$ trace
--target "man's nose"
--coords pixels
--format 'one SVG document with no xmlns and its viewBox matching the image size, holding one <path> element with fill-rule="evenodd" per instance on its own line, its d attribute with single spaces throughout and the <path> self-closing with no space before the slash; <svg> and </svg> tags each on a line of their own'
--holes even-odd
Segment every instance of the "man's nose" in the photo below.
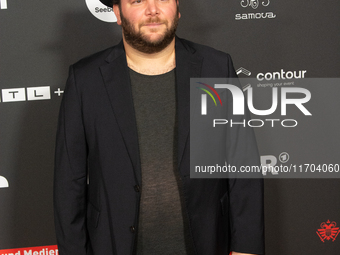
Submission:
<svg viewBox="0 0 340 255">
<path fill-rule="evenodd" d="M 147 3 L 146 14 L 149 15 L 153 16 L 158 14 L 159 12 L 158 6 L 157 4 L 157 0 L 147 0 Z"/>
</svg>

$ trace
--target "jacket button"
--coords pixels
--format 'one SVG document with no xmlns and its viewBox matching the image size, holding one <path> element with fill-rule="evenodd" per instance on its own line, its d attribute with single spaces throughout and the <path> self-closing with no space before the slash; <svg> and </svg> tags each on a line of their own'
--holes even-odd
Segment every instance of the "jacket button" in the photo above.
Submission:
<svg viewBox="0 0 340 255">
<path fill-rule="evenodd" d="M 134 226 L 130 226 L 130 231 L 133 233 L 135 233 L 135 227 Z"/>
<path fill-rule="evenodd" d="M 140 192 L 140 188 L 139 185 L 135 185 L 134 188 L 136 192 Z"/>
</svg>

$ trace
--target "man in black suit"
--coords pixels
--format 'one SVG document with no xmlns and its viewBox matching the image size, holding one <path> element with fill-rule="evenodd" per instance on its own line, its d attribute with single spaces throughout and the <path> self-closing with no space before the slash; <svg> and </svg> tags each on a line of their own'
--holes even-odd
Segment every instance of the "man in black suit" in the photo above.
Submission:
<svg viewBox="0 0 340 255">
<path fill-rule="evenodd" d="M 237 77 L 229 55 L 176 37 L 175 32 L 180 15 L 177 0 L 100 0 L 108 6 L 113 6 L 118 24 L 122 26 L 123 39 L 120 44 L 81 60 L 71 67 L 60 111 L 56 150 L 54 194 L 56 233 L 60 255 L 161 254 L 198 254 L 202 255 L 227 254 L 263 254 L 263 182 L 258 179 L 190 179 L 189 166 L 189 91 L 190 77 Z M 232 138 L 231 155 L 250 164 L 259 164 L 258 155 L 252 130 L 248 128 Z M 244 152 L 235 148 L 246 148 Z"/>
</svg>

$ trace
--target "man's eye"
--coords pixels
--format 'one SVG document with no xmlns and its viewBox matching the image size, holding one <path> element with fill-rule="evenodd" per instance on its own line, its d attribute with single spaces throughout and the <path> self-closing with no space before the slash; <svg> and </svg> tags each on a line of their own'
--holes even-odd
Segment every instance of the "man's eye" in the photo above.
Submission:
<svg viewBox="0 0 340 255">
<path fill-rule="evenodd" d="M 142 0 L 136 0 L 132 2 L 133 4 L 137 4 L 142 2 Z"/>
</svg>

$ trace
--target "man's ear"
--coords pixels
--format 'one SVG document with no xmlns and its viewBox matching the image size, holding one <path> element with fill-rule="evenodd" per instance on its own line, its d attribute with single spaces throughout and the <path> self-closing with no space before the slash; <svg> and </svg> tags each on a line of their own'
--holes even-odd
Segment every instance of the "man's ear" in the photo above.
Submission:
<svg viewBox="0 0 340 255">
<path fill-rule="evenodd" d="M 118 3 L 117 5 L 113 5 L 113 10 L 115 15 L 117 19 L 117 24 L 120 25 L 121 25 L 121 21 L 120 10 Z"/>
<path fill-rule="evenodd" d="M 179 0 L 177 0 L 177 8 L 179 8 Z M 179 11 L 178 16 L 179 19 L 181 17 L 181 13 Z"/>
</svg>

